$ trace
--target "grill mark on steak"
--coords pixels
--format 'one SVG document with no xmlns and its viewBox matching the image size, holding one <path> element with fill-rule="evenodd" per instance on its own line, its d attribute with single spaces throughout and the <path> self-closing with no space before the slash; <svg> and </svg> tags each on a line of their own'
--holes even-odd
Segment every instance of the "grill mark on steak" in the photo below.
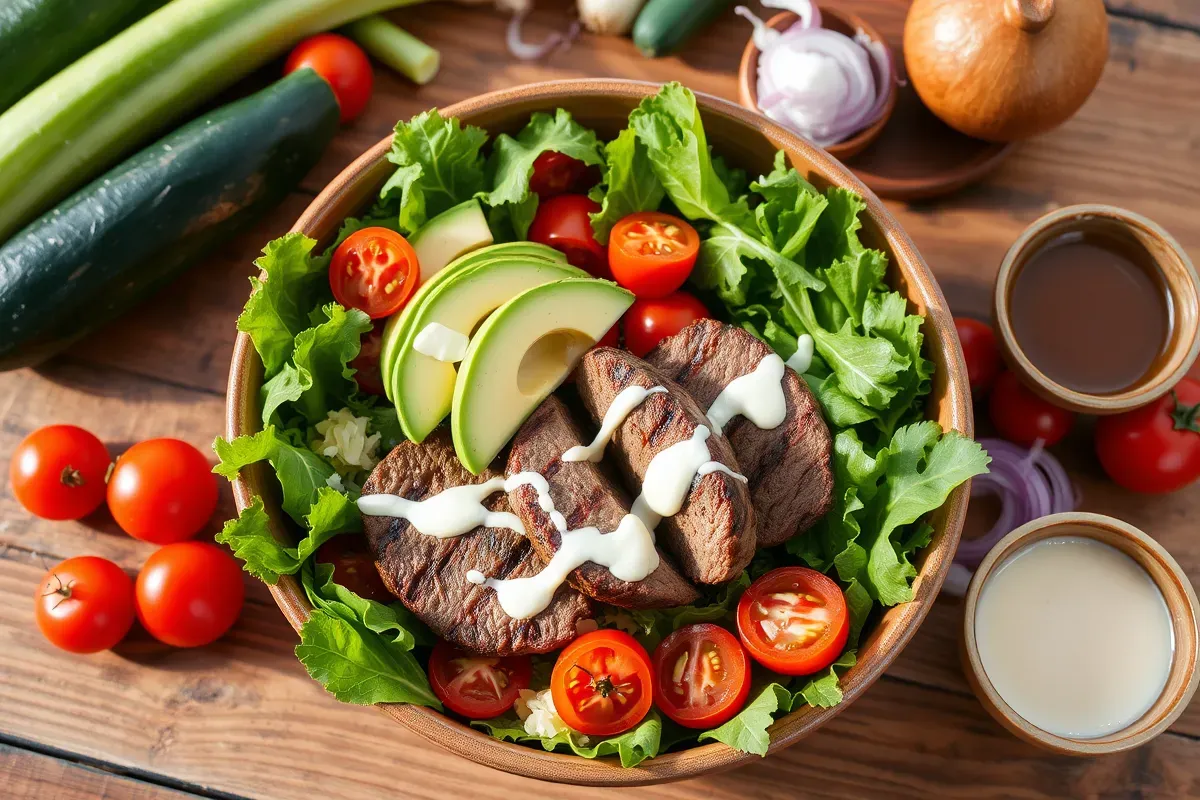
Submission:
<svg viewBox="0 0 1200 800">
<path fill-rule="evenodd" d="M 529 620 L 515 620 L 504 612 L 493 589 L 472 584 L 465 577 L 470 568 L 500 579 L 526 577 L 540 572 L 544 565 L 527 540 L 512 530 L 480 527 L 459 537 L 441 539 L 419 533 L 405 519 L 363 515 L 364 527 L 382 577 L 389 590 L 440 637 L 478 653 L 497 656 L 548 652 L 562 647 L 576 636 L 576 623 L 590 616 L 589 601 L 569 586 L 560 587 L 547 609 Z M 389 493 L 418 501 L 455 486 L 480 483 L 500 475 L 491 469 L 474 477 L 460 465 L 446 429 L 437 430 L 421 444 L 402 442 L 375 468 L 363 489 L 363 494 Z M 484 503 L 493 511 L 507 509 L 508 500 L 501 491 Z"/>
<path fill-rule="evenodd" d="M 758 523 L 757 535 L 759 547 L 776 546 L 810 527 L 827 512 L 832 502 L 833 478 L 831 467 L 832 439 L 817 402 L 805 382 L 789 366 L 782 381 L 788 410 L 784 422 L 774 430 L 762 430 L 741 416 L 733 418 L 724 429 L 749 484 Z M 763 358 L 773 352 L 770 347 L 743 329 L 710 320 L 699 320 L 675 335 L 664 340 L 646 357 L 649 362 L 680 383 L 706 410 L 731 380 L 754 371 Z"/>
<path fill-rule="evenodd" d="M 620 390 L 636 384 L 648 389 L 661 384 L 668 392 L 652 394 L 627 416 L 615 432 L 607 453 L 615 460 L 631 494 L 638 494 L 650 462 L 657 453 L 679 442 L 690 439 L 699 425 L 709 426 L 706 415 L 689 394 L 662 372 L 625 351 L 600 347 L 587 352 L 576 372 L 578 393 L 589 413 L 598 424 Z M 722 583 L 736 578 L 752 559 L 756 540 L 756 523 L 747 485 L 725 473 L 715 472 L 696 478 L 679 513 L 662 521 L 657 530 L 659 543 L 677 558 L 682 572 L 691 580 L 702 583 Z M 728 441 L 717 431 L 707 440 L 710 458 L 740 472 L 739 464 Z"/>
<path fill-rule="evenodd" d="M 561 457 L 569 448 L 585 443 L 582 434 L 562 401 L 553 395 L 545 400 L 518 431 L 511 448 L 507 467 L 508 473 L 535 472 L 546 478 L 556 510 L 563 514 L 569 530 L 593 526 L 605 532 L 613 532 L 630 509 L 628 497 L 594 462 L 563 462 Z M 626 608 L 655 608 L 687 605 L 700 597 L 696 589 L 681 576 L 669 558 L 660 551 L 660 565 L 642 581 L 628 582 L 616 578 L 607 568 L 589 561 L 574 570 L 568 581 L 578 590 L 599 601 Z M 541 507 L 536 489 L 528 485 L 520 485 L 508 494 L 510 506 L 522 521 L 532 546 L 547 562 L 561 545 L 562 535 Z"/>
</svg>

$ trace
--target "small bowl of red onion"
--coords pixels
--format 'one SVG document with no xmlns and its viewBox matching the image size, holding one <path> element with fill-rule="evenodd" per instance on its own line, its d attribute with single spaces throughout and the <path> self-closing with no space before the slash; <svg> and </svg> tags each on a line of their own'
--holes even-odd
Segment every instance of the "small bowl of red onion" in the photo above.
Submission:
<svg viewBox="0 0 1200 800">
<path fill-rule="evenodd" d="M 860 153 L 879 136 L 895 108 L 897 93 L 895 58 L 890 45 L 876 29 L 856 14 L 826 6 L 791 0 L 786 5 L 801 12 L 784 11 L 764 23 L 742 6 L 737 12 L 754 23 L 755 29 L 744 50 L 739 69 L 739 99 L 742 104 L 807 138 L 841 161 Z"/>
</svg>

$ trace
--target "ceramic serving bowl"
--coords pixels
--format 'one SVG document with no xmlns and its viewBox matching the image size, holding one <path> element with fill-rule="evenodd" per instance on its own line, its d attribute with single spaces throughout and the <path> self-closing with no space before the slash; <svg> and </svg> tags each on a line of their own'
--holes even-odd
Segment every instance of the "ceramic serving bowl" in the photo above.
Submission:
<svg viewBox="0 0 1200 800">
<path fill-rule="evenodd" d="M 1112 206 L 1095 204 L 1069 206 L 1047 214 L 1026 228 L 1007 252 L 997 275 L 993 295 L 993 314 L 1005 360 L 1030 388 L 1051 403 L 1078 413 L 1103 415 L 1120 413 L 1152 402 L 1168 392 L 1186 375 L 1200 353 L 1200 280 L 1188 256 L 1179 243 L 1157 224 L 1142 215 Z M 1170 338 L 1152 373 L 1122 392 L 1101 395 L 1078 392 L 1052 380 L 1033 364 L 1021 347 L 1014 330 L 1011 312 L 1011 294 L 1018 275 L 1026 263 L 1047 244 L 1065 234 L 1099 226 L 1106 228 L 1121 236 L 1132 238 L 1150 254 L 1168 290 L 1172 321 Z M 1086 289 L 1080 296 L 1086 303 Z"/>
<path fill-rule="evenodd" d="M 877 139 L 889 120 L 895 108 L 899 86 L 894 79 L 888 88 L 888 97 L 881 116 L 877 121 L 846 139 L 823 148 L 832 156 L 843 161 L 861 152 Z M 887 40 L 872 26 L 859 16 L 848 11 L 821 5 L 819 9 L 822 19 L 822 27 L 853 37 L 860 30 L 874 42 L 882 44 L 892 62 L 895 75 L 895 55 Z M 746 107 L 755 112 L 759 112 L 757 87 L 760 50 L 751 37 L 747 43 L 740 62 L 738 79 L 739 89 L 739 101 Z M 791 11 L 778 14 L 766 22 L 769 27 L 782 31 L 792 26 L 800 17 Z M 872 64 L 872 71 L 878 81 L 879 77 Z"/>
<path fill-rule="evenodd" d="M 1037 746 L 1065 755 L 1092 756 L 1118 752 L 1141 746 L 1168 728 L 1179 717 L 1195 693 L 1200 676 L 1197 670 L 1200 608 L 1191 582 L 1171 555 L 1145 533 L 1121 520 L 1098 514 L 1071 512 L 1047 516 L 1026 524 L 1001 539 L 977 568 L 964 601 L 964 620 L 960 652 L 968 681 L 982 705 L 1000 724 L 1016 736 Z M 1023 719 L 1000 696 L 987 676 L 980 658 L 975 631 L 976 609 L 983 588 L 989 577 L 1005 560 L 1027 545 L 1056 536 L 1083 536 L 1108 544 L 1127 554 L 1146 570 L 1164 597 L 1173 624 L 1175 648 L 1167 683 L 1157 702 L 1138 720 L 1126 728 L 1098 738 L 1080 739 L 1063 737 L 1046 732 Z"/>
<path fill-rule="evenodd" d="M 912 310 L 928 317 L 924 330 L 928 358 L 937 366 L 927 413 L 944 427 L 972 436 L 973 424 L 969 384 L 948 306 L 932 274 L 899 224 L 872 193 L 827 153 L 761 116 L 711 96 L 697 95 L 709 143 L 718 154 L 756 174 L 770 171 L 775 151 L 784 149 L 793 165 L 819 188 L 835 184 L 863 195 L 867 206 L 861 233 L 866 244 L 889 255 L 889 283 L 905 295 Z M 538 779 L 586 785 L 633 785 L 684 779 L 759 759 L 716 743 L 662 755 L 626 770 L 613 759 L 588 760 L 498 741 L 450 717 L 418 706 L 384 705 L 380 710 L 418 734 L 480 764 Z M 844 703 L 829 709 L 805 707 L 779 720 L 770 728 L 772 752 L 796 743 L 840 713 L 883 673 L 912 637 L 936 597 L 955 551 L 966 511 L 970 486 L 962 485 L 931 518 L 936 533 L 920 560 L 912 602 L 889 609 L 870 629 L 858 652 L 859 663 L 843 677 Z M 541 83 L 485 94 L 448 107 L 441 112 L 496 133 L 516 134 L 534 112 L 565 108 L 583 125 L 609 140 L 626 126 L 628 114 L 642 99 L 658 91 L 657 84 L 619 80 L 573 80 Z M 292 228 L 327 244 L 334 236 L 343 218 L 366 209 L 394 168 L 385 158 L 391 144 L 388 136 L 351 164 L 312 203 Z M 237 338 L 228 388 L 227 437 L 257 432 L 261 426 L 259 397 L 264 368 L 248 337 L 244 333 Z M 295 537 L 280 507 L 275 477 L 265 462 L 245 469 L 233 489 L 239 510 L 261 495 L 277 536 L 290 543 Z M 271 590 L 279 606 L 294 628 L 304 624 L 310 607 L 298 582 L 286 575 Z"/>
</svg>

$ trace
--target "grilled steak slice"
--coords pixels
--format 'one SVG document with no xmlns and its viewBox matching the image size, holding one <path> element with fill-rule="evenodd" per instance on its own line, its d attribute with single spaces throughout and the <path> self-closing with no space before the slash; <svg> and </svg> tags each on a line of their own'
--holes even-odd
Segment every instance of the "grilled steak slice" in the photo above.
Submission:
<svg viewBox="0 0 1200 800">
<path fill-rule="evenodd" d="M 781 544 L 799 532 L 809 528 L 828 511 L 832 501 L 831 436 L 816 399 L 804 381 L 789 367 L 782 378 L 787 411 L 783 424 L 764 431 L 742 416 L 731 419 L 724 429 L 743 473 L 748 478 L 757 520 L 757 542 L 762 548 Z M 773 352 L 770 347 L 745 330 L 710 319 L 700 320 L 662 342 L 647 357 L 647 361 L 684 387 L 706 410 L 732 380 L 755 371 L 762 359 Z"/>
<path fill-rule="evenodd" d="M 617 428 L 605 456 L 616 460 L 632 494 L 639 494 L 652 458 L 671 446 L 692 438 L 699 426 L 708 427 L 707 417 L 690 395 L 660 371 L 625 351 L 598 347 L 585 355 L 576 372 L 578 392 L 588 411 L 598 424 L 618 393 L 633 384 L 648 388 L 663 386 L 668 392 L 650 394 Z M 677 558 L 682 572 L 693 581 L 710 584 L 734 580 L 750 562 L 756 547 L 755 519 L 747 484 L 724 472 L 716 471 L 695 478 L 678 514 L 664 519 L 657 527 L 658 541 Z M 706 441 L 709 458 L 735 471 L 739 468 L 730 443 L 715 431 Z"/>
<path fill-rule="evenodd" d="M 478 653 L 497 656 L 548 652 L 562 647 L 576 636 L 576 623 L 590 616 L 589 600 L 564 584 L 544 611 L 529 620 L 516 620 L 503 612 L 494 589 L 470 583 L 465 576 L 472 568 L 495 578 L 519 578 L 539 573 L 544 565 L 526 538 L 509 529 L 480 527 L 462 536 L 442 539 L 420 533 L 406 519 L 363 515 L 364 527 L 385 584 L 414 613 L 439 636 Z M 363 495 L 390 493 L 415 501 L 426 499 L 448 488 L 487 481 L 498 476 L 492 469 L 473 477 L 458 461 L 449 434 L 441 428 L 420 444 L 404 441 L 377 465 L 363 489 Z M 507 497 L 499 491 L 485 503 L 492 511 L 507 510 Z"/>
<path fill-rule="evenodd" d="M 613 483 L 597 464 L 589 461 L 565 462 L 560 458 L 571 447 L 586 444 L 568 409 L 560 399 L 551 394 L 522 426 L 513 442 L 507 468 L 509 476 L 524 472 L 537 472 L 547 479 L 555 509 L 564 515 L 568 531 L 590 526 L 606 532 L 614 531 L 631 507 L 624 491 Z M 605 567 L 589 561 L 576 569 L 570 579 L 572 585 L 593 599 L 625 608 L 664 608 L 690 604 L 700 597 L 695 588 L 681 576 L 662 551 L 657 569 L 641 581 L 629 582 L 618 579 Z M 561 534 L 540 504 L 537 490 L 529 485 L 519 485 L 509 493 L 510 505 L 522 522 L 533 548 L 547 562 L 561 545 Z"/>
</svg>

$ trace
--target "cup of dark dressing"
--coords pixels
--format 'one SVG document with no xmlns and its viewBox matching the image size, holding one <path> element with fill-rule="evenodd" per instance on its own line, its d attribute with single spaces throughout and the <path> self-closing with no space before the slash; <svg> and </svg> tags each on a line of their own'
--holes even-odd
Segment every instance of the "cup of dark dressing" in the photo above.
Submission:
<svg viewBox="0 0 1200 800">
<path fill-rule="evenodd" d="M 1146 404 L 1165 394 L 1185 375 L 1200 353 L 1200 281 L 1186 253 L 1168 233 L 1144 216 L 1106 205 L 1077 205 L 1054 211 L 1031 224 L 1011 246 L 1000 268 L 994 290 L 994 317 L 1006 361 L 1030 388 L 1054 404 L 1079 413 L 1114 414 Z"/>
</svg>

